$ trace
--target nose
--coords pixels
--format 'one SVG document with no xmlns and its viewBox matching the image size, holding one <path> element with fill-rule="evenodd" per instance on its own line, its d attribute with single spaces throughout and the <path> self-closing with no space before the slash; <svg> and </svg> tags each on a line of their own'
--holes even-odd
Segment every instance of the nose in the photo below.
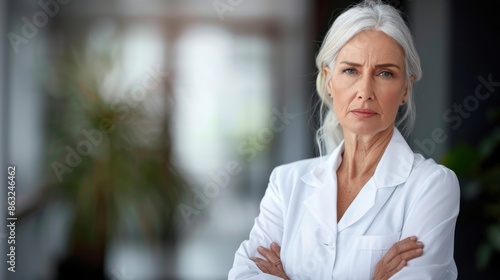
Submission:
<svg viewBox="0 0 500 280">
<path fill-rule="evenodd" d="M 373 100 L 374 98 L 374 90 L 372 78 L 368 75 L 366 75 L 360 79 L 357 94 L 357 99 L 362 100 Z"/>
</svg>

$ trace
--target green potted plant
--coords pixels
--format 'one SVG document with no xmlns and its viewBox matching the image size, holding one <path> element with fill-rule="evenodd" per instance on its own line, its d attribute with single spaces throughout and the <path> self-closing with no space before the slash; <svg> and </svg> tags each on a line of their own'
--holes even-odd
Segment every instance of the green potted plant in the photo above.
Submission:
<svg viewBox="0 0 500 280">
<path fill-rule="evenodd" d="M 466 143 L 460 143 L 451 148 L 443 157 L 443 164 L 454 170 L 461 182 L 461 196 L 462 200 L 461 211 L 459 218 L 459 223 L 479 225 L 480 228 L 474 227 L 481 232 L 482 239 L 476 250 L 476 266 L 479 271 L 483 271 L 486 269 L 499 269 L 494 266 L 495 260 L 500 259 L 500 160 L 500 109 L 490 112 L 490 118 L 493 128 L 489 134 L 481 140 L 479 144 L 474 146 Z"/>
<path fill-rule="evenodd" d="M 96 52 L 86 49 L 76 50 L 56 58 L 55 70 L 47 72 L 48 115 L 44 149 L 46 153 L 48 174 L 37 202 L 23 214 L 42 212 L 36 210 L 53 201 L 59 201 L 69 213 L 70 219 L 67 240 L 67 255 L 58 267 L 58 279 L 106 279 L 105 266 L 106 254 L 113 239 L 117 237 L 132 239 L 141 242 L 152 242 L 161 246 L 174 245 L 178 232 L 177 207 L 184 194 L 185 182 L 173 164 L 170 131 L 169 92 L 165 89 L 168 84 L 165 79 L 157 79 L 158 86 L 153 89 L 150 84 L 140 97 L 130 95 L 130 91 L 123 92 L 119 95 L 108 94 L 119 90 L 119 84 L 110 83 L 110 75 L 115 75 L 119 64 L 116 59 L 117 53 L 107 50 Z M 147 104 L 161 104 L 160 108 L 153 109 Z"/>
</svg>

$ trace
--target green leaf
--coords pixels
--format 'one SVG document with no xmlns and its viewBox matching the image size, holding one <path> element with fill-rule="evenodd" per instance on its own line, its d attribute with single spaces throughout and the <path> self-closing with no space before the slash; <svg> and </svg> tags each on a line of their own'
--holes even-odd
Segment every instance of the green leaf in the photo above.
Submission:
<svg viewBox="0 0 500 280">
<path fill-rule="evenodd" d="M 476 253 L 476 265 L 479 270 L 484 270 L 488 265 L 491 259 L 493 251 L 491 246 L 486 243 L 482 243 L 479 247 Z"/>
<path fill-rule="evenodd" d="M 443 156 L 442 160 L 442 164 L 453 170 L 459 176 L 473 176 L 477 171 L 480 160 L 480 157 L 478 149 L 466 143 L 461 143 L 448 150 L 448 152 Z"/>
<path fill-rule="evenodd" d="M 481 186 L 477 180 L 474 180 L 469 182 L 465 183 L 462 184 L 461 195 L 463 199 L 467 201 L 471 201 L 477 198 L 482 192 Z"/>
<path fill-rule="evenodd" d="M 481 142 L 480 148 L 480 152 L 483 157 L 487 157 L 492 154 L 496 146 L 500 145 L 500 130 L 496 129 L 495 131 Z"/>
<path fill-rule="evenodd" d="M 494 249 L 498 252 L 500 252 L 500 224 L 495 224 L 497 225 L 490 225 L 487 230 L 488 240 Z"/>
</svg>

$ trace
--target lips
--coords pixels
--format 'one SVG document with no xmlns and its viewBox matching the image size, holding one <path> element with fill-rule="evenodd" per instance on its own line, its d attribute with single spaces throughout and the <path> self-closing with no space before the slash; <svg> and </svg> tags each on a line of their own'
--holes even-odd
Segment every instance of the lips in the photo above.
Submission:
<svg viewBox="0 0 500 280">
<path fill-rule="evenodd" d="M 369 109 L 355 109 L 350 112 L 352 113 L 356 116 L 360 118 L 369 118 L 374 116 L 377 115 L 377 112 L 374 111 Z"/>
</svg>

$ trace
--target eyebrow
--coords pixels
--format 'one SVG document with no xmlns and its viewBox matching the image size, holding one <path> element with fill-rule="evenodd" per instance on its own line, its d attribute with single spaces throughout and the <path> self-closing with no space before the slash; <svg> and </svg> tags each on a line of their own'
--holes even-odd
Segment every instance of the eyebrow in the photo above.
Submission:
<svg viewBox="0 0 500 280">
<path fill-rule="evenodd" d="M 377 68 L 394 67 L 399 69 L 401 68 L 397 65 L 392 63 L 385 63 L 383 64 L 378 64 L 374 66 Z M 360 67 L 363 65 L 361 64 L 347 61 L 343 61 L 339 63 L 341 64 L 345 64 L 356 67 Z"/>
</svg>

